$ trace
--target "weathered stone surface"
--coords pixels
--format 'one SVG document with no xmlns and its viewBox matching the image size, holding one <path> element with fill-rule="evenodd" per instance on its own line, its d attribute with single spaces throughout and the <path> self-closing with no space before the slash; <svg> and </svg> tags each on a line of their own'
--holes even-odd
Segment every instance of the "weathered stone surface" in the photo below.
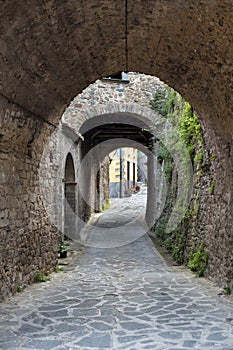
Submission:
<svg viewBox="0 0 233 350">
<path fill-rule="evenodd" d="M 56 264 L 57 248 L 57 244 L 56 229 L 51 226 L 41 202 L 40 193 L 38 185 L 38 168 L 44 144 L 44 139 L 49 136 L 51 130 L 38 120 L 30 119 L 29 115 L 13 105 L 6 105 L 3 99 L 0 121 L 4 136 L 0 146 L 0 159 L 1 165 L 0 172 L 0 193 L 2 210 L 0 222 L 1 232 L 0 255 L 0 275 L 1 273 L 0 299 L 7 297 L 16 291 L 17 287 L 32 282 L 35 276 L 35 270 L 45 271 L 51 269 Z M 32 152 L 29 152 L 29 144 L 33 143 Z"/>
<path fill-rule="evenodd" d="M 232 177 L 229 171 L 230 152 L 226 148 L 225 144 L 220 143 L 215 131 L 207 129 L 201 118 L 204 140 L 204 156 L 203 175 L 200 177 L 198 173 L 200 169 L 196 165 L 194 168 L 194 184 L 191 205 L 191 209 L 195 211 L 198 204 L 198 212 L 189 223 L 189 228 L 184 230 L 187 239 L 186 246 L 187 254 L 195 242 L 203 242 L 209 252 L 209 262 L 206 275 L 221 286 L 228 285 L 232 286 L 233 280 L 233 258 L 232 251 L 233 243 L 232 228 L 231 224 L 225 224 L 231 222 L 232 210 L 232 199 L 230 194 L 231 190 Z M 143 110 L 143 108 L 148 108 L 154 93 L 162 84 L 157 78 L 146 75 L 129 72 L 129 83 L 112 83 L 108 81 L 99 80 L 92 84 L 80 94 L 73 99 L 70 106 L 63 115 L 63 121 L 72 127 L 77 133 L 90 127 L 92 120 L 99 118 L 99 123 L 105 123 L 108 119 L 104 116 L 108 115 L 109 120 L 113 120 L 111 116 L 114 111 L 119 113 L 123 110 L 130 110 L 131 113 L 137 113 L 143 117 L 148 122 L 155 120 L 155 116 L 149 115 L 147 110 Z M 155 199 L 151 196 L 149 216 L 153 216 L 152 203 Z M 210 193 L 211 181 L 215 181 L 214 193 Z M 130 119 L 128 114 L 126 118 Z"/>
<path fill-rule="evenodd" d="M 218 295 L 220 289 L 214 286 L 207 280 L 199 280 L 187 269 L 168 265 L 155 248 L 146 234 L 128 245 L 122 245 L 116 249 L 103 249 L 89 246 L 85 247 L 83 253 L 74 259 L 71 264 L 61 273 L 52 275 L 51 281 L 35 286 L 30 286 L 22 293 L 0 305 L 0 310 L 2 317 L 0 321 L 0 347 L 4 349 L 16 349 L 23 350 L 28 348 L 41 349 L 77 349 L 146 350 L 150 349 L 155 350 L 201 349 L 228 350 L 232 348 L 233 335 L 232 328 L 233 306 L 231 298 Z M 113 206 L 100 216 L 102 226 L 109 220 L 109 210 L 121 229 L 122 236 L 129 234 L 128 226 L 124 225 L 124 217 L 128 212 L 128 218 L 139 209 L 137 205 L 141 196 L 140 192 L 127 199 L 114 199 Z M 93 227 L 89 231 L 88 241 L 98 241 L 99 232 Z M 122 203 L 126 206 L 125 201 L 131 209 L 126 209 L 119 213 Z M 115 235 L 114 229 L 110 234 Z"/>
<path fill-rule="evenodd" d="M 57 226 L 62 228 L 64 224 L 64 217 L 62 205 L 64 193 L 64 187 L 62 183 L 65 172 L 65 161 L 67 153 L 71 152 L 77 170 L 79 166 L 80 158 L 79 151 L 69 138 L 65 137 L 63 131 L 58 128 L 56 133 L 49 137 L 54 128 L 39 121 L 28 118 L 21 111 L 21 122 L 19 128 L 17 118 L 10 119 L 8 124 L 4 118 L 5 137 L 1 149 L 2 164 L 6 164 L 3 169 L 1 176 L 2 186 L 2 207 L 0 224 L 4 245 L 1 244 L 3 263 L 3 278 L 2 296 L 5 297 L 15 291 L 17 286 L 30 282 L 33 278 L 36 270 L 52 267 L 56 259 L 56 245 L 57 239 L 50 234 L 54 229 L 49 225 L 46 218 L 47 214 L 42 209 L 43 203 L 39 194 L 38 174 L 39 161 L 46 141 L 49 140 L 48 146 L 49 151 L 44 160 L 49 171 L 39 176 L 42 181 L 47 193 L 47 204 L 53 214 L 61 223 Z M 205 138 L 210 154 L 216 154 L 215 159 L 211 161 L 209 169 L 197 187 L 197 193 L 201 188 L 200 207 L 200 215 L 191 223 L 187 238 L 188 248 L 197 240 L 204 242 L 210 253 L 207 275 L 221 285 L 232 285 L 232 255 L 231 251 L 232 243 L 231 233 L 232 227 L 228 223 L 231 219 L 231 198 L 229 194 L 229 177 L 221 177 L 228 171 L 225 150 L 218 149 L 213 143 L 215 135 L 205 131 Z M 98 81 L 90 86 L 72 101 L 71 105 L 63 115 L 63 122 L 78 134 L 82 130 L 83 122 L 96 116 L 102 122 L 101 116 L 126 110 L 143 116 L 152 121 L 155 116 L 148 114 L 148 107 L 155 90 L 160 86 L 159 80 L 153 77 L 134 73 L 129 73 L 130 84 L 110 84 L 106 81 Z M 85 218 L 89 216 L 87 208 L 83 207 L 77 193 L 77 200 L 80 219 L 85 212 Z M 102 186 L 101 195 L 105 193 L 100 201 L 97 209 L 101 209 L 101 204 L 107 196 L 107 184 Z M 213 178 L 217 178 L 214 194 L 209 193 L 210 182 Z M 106 171 L 107 163 L 99 169 L 103 175 Z M 25 135 L 18 147 L 18 135 Z M 6 152 L 12 150 L 10 159 Z M 19 237 L 15 240 L 15 229 Z M 78 106 L 82 100 L 82 109 Z M 13 117 L 17 112 L 12 112 Z M 53 254 L 49 254 L 52 248 Z"/>
<path fill-rule="evenodd" d="M 228 0 L 186 1 L 185 4 L 182 0 L 170 1 L 140 0 L 136 2 L 132 0 L 127 2 L 128 9 L 120 2 L 109 0 L 103 4 L 96 5 L 92 0 L 82 2 L 59 2 L 48 4 L 22 4 L 18 1 L 14 2 L 7 1 L 2 5 L 1 18 L 3 37 L 2 42 L 1 83 L 2 94 L 28 109 L 42 116 L 57 120 L 61 112 L 75 95 L 99 77 L 107 76 L 119 71 L 137 71 L 157 76 L 180 92 L 206 120 L 210 119 L 213 127 L 230 139 L 231 135 L 228 125 L 232 126 L 231 114 L 232 110 L 231 76 L 232 70 L 232 2 Z M 221 131 L 221 123 L 225 123 L 225 128 Z M 126 33 L 127 35 L 127 53 L 126 49 Z"/>
<path fill-rule="evenodd" d="M 232 199 L 233 180 L 232 171 L 232 132 L 233 128 L 232 59 L 233 54 L 232 35 L 232 19 L 233 3 L 229 0 L 189 0 L 161 1 L 149 0 L 127 1 L 127 10 L 120 1 L 109 0 L 97 5 L 92 0 L 83 2 L 62 1 L 36 4 L 7 1 L 1 4 L 1 64 L 0 82 L 1 104 L 0 132 L 1 150 L 1 168 L 4 163 L 1 178 L 1 198 L 8 197 L 11 214 L 3 217 L 1 227 L 4 241 L 6 232 L 11 232 L 4 243 L 8 251 L 4 256 L 1 266 L 5 266 L 1 272 L 6 276 L 11 273 L 8 264 L 16 264 L 21 254 L 19 247 L 25 243 L 24 231 L 27 237 L 27 251 L 38 257 L 29 261 L 25 281 L 30 280 L 32 273 L 29 266 L 50 266 L 54 256 L 53 230 L 44 213 L 38 196 L 30 202 L 25 199 L 38 191 L 37 175 L 38 161 L 45 143 L 54 128 L 44 123 L 41 119 L 48 119 L 55 123 L 61 118 L 61 114 L 74 96 L 98 78 L 110 75 L 119 71 L 136 71 L 157 76 L 180 92 L 194 107 L 201 119 L 209 148 L 216 150 L 217 158 L 215 171 L 216 183 L 215 194 L 211 196 L 206 195 L 210 216 L 204 213 L 199 219 L 200 231 L 212 241 L 209 276 L 218 276 L 214 279 L 220 284 L 227 283 L 232 279 L 232 257 L 232 210 L 233 206 Z M 46 248 L 41 251 L 35 243 L 39 241 L 41 236 L 48 240 Z M 10 278 L 4 288 L 4 297 L 9 291 Z M 17 237 L 17 242 L 11 241 L 13 232 Z M 83 106 L 80 101 L 76 108 Z"/>
</svg>

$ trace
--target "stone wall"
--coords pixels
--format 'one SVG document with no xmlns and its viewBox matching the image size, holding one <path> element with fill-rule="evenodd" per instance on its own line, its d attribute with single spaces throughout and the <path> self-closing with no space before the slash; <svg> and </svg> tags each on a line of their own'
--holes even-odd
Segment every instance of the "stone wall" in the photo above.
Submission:
<svg viewBox="0 0 233 350">
<path fill-rule="evenodd" d="M 99 170 L 99 185 L 97 188 L 97 199 L 98 201 L 96 207 L 96 211 L 99 212 L 103 210 L 106 204 L 107 205 L 108 205 L 110 196 L 109 179 L 109 171 L 110 159 L 107 155 L 107 157 L 105 157 L 104 161 L 100 163 Z"/>
<path fill-rule="evenodd" d="M 162 83 L 159 79 L 148 75 L 130 72 L 128 73 L 129 79 L 129 83 L 119 82 L 121 81 L 114 82 L 110 80 L 98 80 L 87 88 L 72 100 L 70 105 L 63 114 L 62 120 L 78 133 L 80 132 L 81 127 L 85 121 L 96 116 L 104 114 L 113 113 L 115 106 L 123 106 L 122 110 L 124 111 L 124 106 L 137 106 L 140 114 L 140 106 L 149 108 L 150 106 L 149 102 L 152 100 L 154 93 Z"/>
<path fill-rule="evenodd" d="M 135 71 L 157 76 L 181 93 L 194 107 L 202 115 L 211 122 L 214 127 L 231 142 L 233 97 L 232 93 L 232 17 L 233 3 L 228 0 L 185 1 L 127 0 L 127 10 L 120 1 L 111 0 L 97 4 L 92 0 L 74 2 L 69 0 L 65 2 L 61 0 L 55 2 L 38 4 L 24 3 L 18 0 L 13 2 L 8 0 L 2 5 L 0 17 L 3 28 L 1 66 L 1 93 L 27 109 L 54 121 L 59 119 L 63 110 L 69 103 L 71 99 L 96 79 L 122 71 Z"/>
<path fill-rule="evenodd" d="M 213 280 L 216 284 L 233 288 L 233 243 L 232 226 L 230 221 L 233 216 L 233 205 L 231 194 L 231 189 L 233 185 L 231 171 L 232 152 L 228 144 L 216 142 L 216 135 L 214 131 L 210 131 L 206 132 L 204 128 L 204 138 L 205 142 L 203 162 L 201 166 L 197 166 L 195 170 L 193 195 L 190 206 L 191 211 L 193 214 L 189 222 L 189 228 L 187 238 L 187 246 L 186 255 L 190 252 L 193 244 L 203 242 L 209 253 L 208 263 L 205 275 Z"/>
<path fill-rule="evenodd" d="M 61 124 L 55 127 L 2 99 L 0 144 L 1 174 L 1 243 L 0 247 L 1 259 L 1 297 L 5 298 L 15 292 L 18 286 L 32 281 L 36 270 L 52 269 L 56 263 L 58 238 L 64 230 L 64 189 L 65 165 L 67 154 L 71 153 L 74 163 L 76 182 L 80 181 L 78 172 L 82 155 L 82 130 L 88 131 L 94 124 L 87 125 L 89 121 L 98 120 L 99 125 L 106 123 L 107 117 L 112 122 L 132 117 L 131 121 L 144 120 L 150 125 L 157 117 L 150 109 L 150 102 L 155 91 L 162 84 L 157 78 L 137 73 L 129 73 L 129 84 L 119 82 L 115 84 L 108 81 L 97 81 L 75 98 L 63 115 Z M 209 252 L 209 262 L 206 275 L 220 285 L 226 284 L 232 286 L 232 228 L 231 224 L 232 212 L 232 200 L 230 190 L 232 186 L 231 164 L 232 150 L 204 121 L 201 117 L 206 143 L 206 167 L 202 177 L 196 179 L 191 206 L 195 206 L 194 200 L 200 203 L 199 214 L 190 221 L 187 236 L 187 254 L 194 241 L 204 242 Z M 97 196 L 96 180 L 93 172 L 90 179 L 90 200 L 95 210 L 100 210 L 108 195 L 106 177 L 102 176 L 101 193 L 98 204 L 95 203 Z M 77 184 L 76 197 L 76 216 L 87 221 L 91 212 L 81 199 Z M 101 167 L 99 162 L 101 174 L 106 173 L 106 162 Z M 79 219 L 74 228 L 81 229 Z M 209 191 L 214 180 L 214 191 Z M 154 195 L 151 191 L 151 200 Z M 77 231 L 74 232 L 75 239 Z"/>
<path fill-rule="evenodd" d="M 0 245 L 0 273 L 1 277 L 0 286 L 0 300 L 4 299 L 16 292 L 17 287 L 33 282 L 37 270 L 43 272 L 52 270 L 57 262 L 57 252 L 58 242 L 62 240 L 66 231 L 65 226 L 67 220 L 65 208 L 65 167 L 67 154 L 71 153 L 74 163 L 75 179 L 78 183 L 78 171 L 80 160 L 79 144 L 73 141 L 73 137 L 80 141 L 78 135 L 70 134 L 60 125 L 55 127 L 47 123 L 15 106 L 8 103 L 2 98 L 2 107 L 0 119 L 0 128 L 1 132 L 0 143 L 0 194 L 1 198 L 0 205 L 1 214 L 0 219 L 1 238 Z M 68 211 L 74 224 L 73 227 L 69 226 L 67 234 L 69 238 L 77 238 L 77 230 L 79 226 L 78 214 L 82 216 L 83 209 L 80 204 L 80 196 L 78 188 L 75 192 L 76 212 Z M 106 180 L 101 182 L 98 208 L 103 206 L 108 197 L 107 192 Z M 101 167 L 101 172 L 106 172 L 106 161 Z"/>
<path fill-rule="evenodd" d="M 1 236 L 0 247 L 0 274 L 1 278 L 0 287 L 0 299 L 4 299 L 16 291 L 17 287 L 32 282 L 37 270 L 41 271 L 50 270 L 56 264 L 57 248 L 57 231 L 51 224 L 48 219 L 47 214 L 43 207 L 40 195 L 38 169 L 45 139 L 50 135 L 52 127 L 6 101 L 1 98 L 0 125 L 1 135 L 0 144 L 0 170 L 1 174 L 0 197 L 1 220 L 0 221 Z"/>
<path fill-rule="evenodd" d="M 73 97 L 98 78 L 125 70 L 144 72 L 159 77 L 181 93 L 193 106 L 199 114 L 206 133 L 211 139 L 207 142 L 217 148 L 218 160 L 215 164 L 217 174 L 215 194 L 208 197 L 208 210 L 211 214 L 212 237 L 222 237 L 218 250 L 224 251 L 224 246 L 230 246 L 232 234 L 232 146 L 233 142 L 232 135 L 233 126 L 232 61 L 233 50 L 232 41 L 232 1 L 227 0 L 205 1 L 201 0 L 147 1 L 127 1 L 128 15 L 126 19 L 126 9 L 120 1 L 110 0 L 97 4 L 91 0 L 83 1 L 62 1 L 37 3 L 14 1 L 5 0 L 2 4 L 0 16 L 2 27 L 0 88 L 1 96 L 5 96 L 8 101 L 1 104 L 1 132 L 1 158 L 7 173 L 13 174 L 13 160 L 16 170 L 21 174 L 26 171 L 21 177 L 23 183 L 19 187 L 25 197 L 25 203 L 20 195 L 12 194 L 12 187 L 6 186 L 4 173 L 1 188 L 1 206 L 6 207 L 4 199 L 12 210 L 11 217 L 5 208 L 1 223 L 3 236 L 7 236 L 5 229 L 9 222 L 9 229 L 14 231 L 17 225 L 23 234 L 35 228 L 34 223 L 40 228 L 40 235 L 47 234 L 47 220 L 44 216 L 43 209 L 37 199 L 38 186 L 35 173 L 38 168 L 38 155 L 42 152 L 40 148 L 50 134 L 43 122 L 38 122 L 42 118 L 55 122 L 61 118 L 62 113 Z M 218 266 L 216 261 L 210 270 L 211 275 L 225 276 L 225 261 Z M 209 220 L 204 213 L 199 222 L 201 229 L 207 236 Z M 92 110 L 88 115 L 82 114 L 82 122 L 89 116 L 97 115 Z M 10 273 L 8 290 L 12 290 L 13 277 Z M 28 217 L 22 225 L 22 211 L 21 206 L 25 208 L 24 215 Z M 29 221 L 32 210 L 36 214 L 32 225 Z M 10 251 L 12 244 L 2 238 Z M 125 111 L 130 112 L 130 107 L 124 104 Z M 217 229 L 218 219 L 223 227 Z M 212 250 L 212 259 L 217 248 Z M 26 167 L 21 171 L 22 163 Z M 16 199 L 10 204 L 10 198 Z M 225 194 L 230 192 L 229 199 Z M 13 101 L 18 107 L 12 106 Z"/>
</svg>

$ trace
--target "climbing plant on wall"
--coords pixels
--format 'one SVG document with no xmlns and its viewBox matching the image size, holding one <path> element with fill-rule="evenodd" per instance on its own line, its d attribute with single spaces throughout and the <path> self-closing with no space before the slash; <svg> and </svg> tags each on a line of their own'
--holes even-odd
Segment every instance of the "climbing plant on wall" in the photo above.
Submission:
<svg viewBox="0 0 233 350">
<path fill-rule="evenodd" d="M 201 162 L 202 158 L 200 152 L 203 142 L 203 138 L 200 124 L 197 116 L 194 110 L 190 104 L 186 101 L 183 98 L 178 92 L 169 87 L 165 86 L 164 88 L 160 88 L 155 94 L 153 100 L 150 102 L 151 108 L 167 119 L 172 125 L 176 127 L 181 139 L 185 144 L 193 162 Z"/>
<path fill-rule="evenodd" d="M 169 87 L 165 86 L 160 88 L 155 94 L 153 99 L 150 104 L 152 109 L 154 110 L 162 116 L 176 129 L 181 141 L 180 145 L 175 146 L 177 147 L 183 147 L 184 144 L 194 165 L 202 163 L 203 153 L 203 139 L 201 127 L 197 115 L 191 105 L 176 91 Z M 193 211 L 189 210 L 188 215 L 185 215 L 180 225 L 171 233 L 166 232 L 166 223 L 168 222 L 170 213 L 174 204 L 176 188 L 175 184 L 176 180 L 176 175 L 175 168 L 172 157 L 164 145 L 159 140 L 159 150 L 157 154 L 160 163 L 164 162 L 164 169 L 165 177 L 168 183 L 168 194 L 163 214 L 155 226 L 155 231 L 159 240 L 166 249 L 171 253 L 175 260 L 180 263 L 184 263 L 184 257 L 185 237 L 188 227 L 188 220 L 190 220 L 190 214 Z"/>
</svg>

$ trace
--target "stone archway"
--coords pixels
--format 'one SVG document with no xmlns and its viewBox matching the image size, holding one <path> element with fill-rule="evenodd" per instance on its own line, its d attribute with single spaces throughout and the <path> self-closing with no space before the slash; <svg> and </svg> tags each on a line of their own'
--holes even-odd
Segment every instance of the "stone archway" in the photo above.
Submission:
<svg viewBox="0 0 233 350">
<path fill-rule="evenodd" d="M 2 60 L 1 64 L 3 75 L 1 81 L 1 93 L 5 98 L 39 117 L 53 121 L 58 120 L 71 98 L 98 78 L 122 71 L 136 71 L 157 76 L 181 93 L 194 107 L 205 121 L 220 133 L 230 136 L 225 125 L 232 125 L 231 116 L 232 96 L 231 91 L 232 63 L 232 2 L 228 0 L 186 1 L 185 5 L 182 0 L 169 1 L 141 0 L 137 1 L 117 2 L 110 0 L 97 6 L 90 0 L 84 2 L 56 1 L 56 3 L 26 4 L 22 5 L 20 1 L 7 1 L 2 5 L 1 18 L 3 25 Z"/>
<path fill-rule="evenodd" d="M 232 248 L 232 197 L 233 182 L 232 171 L 233 129 L 232 58 L 233 54 L 232 35 L 233 25 L 232 21 L 233 3 L 229 0 L 186 0 L 159 0 L 129 0 L 123 3 L 115 0 L 107 0 L 102 4 L 96 5 L 90 0 L 83 2 L 63 1 L 34 3 L 6 0 L 1 6 L 1 57 L 0 94 L 1 108 L 0 112 L 1 170 L 3 176 L 0 190 L 2 215 L 1 232 L 4 242 L 4 249 L 11 253 L 2 255 L 1 274 L 3 278 L 2 292 L 4 297 L 15 291 L 22 278 L 26 282 L 34 280 L 34 270 L 42 270 L 53 265 L 56 257 L 55 240 L 55 232 L 42 205 L 38 188 L 38 169 L 45 144 L 56 127 L 62 113 L 73 97 L 98 78 L 111 75 L 120 71 L 136 71 L 157 76 L 181 93 L 192 105 L 198 113 L 203 126 L 208 146 L 216 156 L 215 163 L 211 166 L 216 178 L 215 192 L 213 196 L 206 195 L 208 203 L 208 215 L 201 216 L 199 224 L 210 243 L 213 259 L 210 264 L 209 274 L 213 276 L 217 273 L 216 282 L 223 285 L 227 281 L 232 284 L 232 270 L 228 267 Z M 21 256 L 27 257 L 28 263 L 21 272 Z M 13 239 L 17 231 L 17 239 Z M 30 237 L 34 237 L 32 244 Z"/>
</svg>

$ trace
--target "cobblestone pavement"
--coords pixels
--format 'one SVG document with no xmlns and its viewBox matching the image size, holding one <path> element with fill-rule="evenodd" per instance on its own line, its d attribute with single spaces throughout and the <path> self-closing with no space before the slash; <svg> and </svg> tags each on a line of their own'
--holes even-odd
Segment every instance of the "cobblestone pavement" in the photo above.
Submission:
<svg viewBox="0 0 233 350">
<path fill-rule="evenodd" d="M 2 303 L 0 307 L 1 318 L 0 323 L 0 349 L 50 349 L 71 350 L 76 349 L 87 350 L 106 349 L 139 350 L 183 350 L 188 349 L 233 350 L 233 306 L 231 297 L 227 297 L 218 295 L 220 290 L 204 279 L 197 279 L 193 274 L 182 267 L 169 266 L 158 253 L 147 235 L 144 235 L 132 243 L 115 248 L 99 248 L 88 246 L 84 247 L 83 251 L 74 258 L 72 263 L 66 267 L 64 272 L 53 274 L 51 281 L 30 286 L 22 293 L 16 295 L 9 301 Z M 106 225 L 110 216 L 106 213 L 101 216 L 98 223 L 99 227 Z M 119 221 L 119 207 L 115 205 L 110 222 L 114 216 L 114 209 Z M 123 225 L 124 231 L 127 235 L 127 229 Z"/>
</svg>

